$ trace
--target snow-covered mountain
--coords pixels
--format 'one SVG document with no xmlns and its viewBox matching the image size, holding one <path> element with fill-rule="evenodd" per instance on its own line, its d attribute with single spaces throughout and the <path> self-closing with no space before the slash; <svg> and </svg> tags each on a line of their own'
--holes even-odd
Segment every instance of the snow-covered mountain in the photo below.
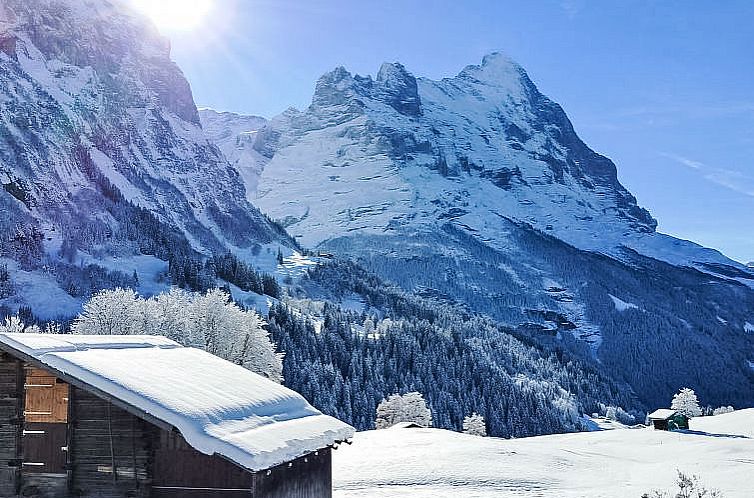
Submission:
<svg viewBox="0 0 754 498">
<path fill-rule="evenodd" d="M 268 312 L 269 328 L 284 355 L 285 381 L 329 413 L 370 428 L 377 404 L 384 397 L 420 382 L 433 388 L 423 390 L 438 411 L 437 425 L 456 428 L 467 408 L 486 413 L 494 407 L 500 414 L 489 416 L 491 434 L 520 435 L 579 429 L 577 413 L 604 405 L 621 406 L 635 413 L 641 404 L 617 382 L 578 363 L 551 356 L 549 350 L 533 348 L 512 336 L 507 327 L 448 310 L 446 304 L 422 299 L 383 284 L 355 264 L 291 253 L 296 242 L 249 203 L 245 182 L 251 186 L 274 151 L 275 138 L 262 119 L 213 114 L 201 126 L 187 81 L 169 58 L 169 45 L 147 22 L 129 11 L 123 0 L 0 0 L 0 181 L 0 322 L 9 314 L 21 315 L 8 326 L 50 319 L 70 319 L 80 311 L 81 303 L 102 288 L 131 287 L 148 296 L 174 285 L 198 292 L 221 285 L 241 304 Z M 363 366 L 397 361 L 393 339 L 422 359 L 392 373 Z M 453 355 L 488 381 L 484 389 L 475 389 L 474 380 L 463 369 L 429 370 L 444 355 Z M 521 417 L 522 412 L 537 413 L 538 421 Z M 223 144 L 227 158 L 209 138 Z M 475 354 L 494 347 L 496 354 Z M 348 357 L 351 367 L 337 362 Z M 425 320 L 438 317 L 428 328 Z M 376 330 L 382 341 L 372 341 Z"/>
<path fill-rule="evenodd" d="M 257 116 L 243 116 L 229 112 L 217 112 L 211 109 L 200 109 L 201 122 L 204 133 L 208 138 L 219 146 L 232 166 L 238 171 L 247 188 L 247 192 L 255 192 L 258 180 L 262 173 L 262 168 L 266 161 L 264 154 L 263 142 L 260 138 L 258 131 L 265 128 L 268 122 L 265 118 Z"/>
<path fill-rule="evenodd" d="M 656 233 L 656 221 L 617 180 L 616 167 L 609 159 L 592 151 L 579 139 L 562 108 L 540 93 L 521 67 L 506 56 L 498 53 L 486 56 L 480 65 L 467 67 L 455 77 L 436 81 L 412 76 L 400 63 L 384 64 L 375 78 L 353 75 L 341 67 L 319 78 L 311 105 L 304 113 L 291 109 L 267 124 L 256 118 L 245 128 L 246 117 L 217 116 L 211 111 L 202 112 L 203 122 L 211 124 L 226 155 L 234 152 L 246 134 L 249 146 L 258 153 L 246 158 L 244 167 L 263 171 L 260 178 L 247 182 L 250 198 L 274 218 L 282 220 L 305 245 L 313 246 L 335 237 L 358 233 L 383 234 L 405 227 L 431 227 L 447 220 L 481 236 L 486 244 L 505 246 L 504 238 L 497 239 L 496 228 L 501 217 L 531 225 L 579 248 L 614 254 L 623 245 L 677 264 L 704 261 L 734 264 L 714 251 Z"/>
<path fill-rule="evenodd" d="M 218 148 L 203 134 L 189 84 L 170 58 L 170 45 L 149 22 L 129 10 L 127 2 L 116 0 L 3 0 L 0 4 L 0 183 L 0 206 L 2 210 L 0 252 L 17 281 L 13 292 L 0 296 L 10 309 L 29 304 L 46 314 L 72 315 L 85 293 L 71 281 L 71 266 L 96 263 L 102 278 L 126 284 L 135 269 L 164 268 L 171 256 L 232 250 L 243 252 L 259 245 L 290 240 L 246 200 L 245 184 Z"/>
<path fill-rule="evenodd" d="M 721 402 L 754 403 L 754 377 L 754 336 L 745 330 L 754 312 L 754 272 L 715 251 L 656 232 L 656 221 L 618 181 L 615 165 L 582 142 L 561 107 L 540 93 L 522 67 L 497 52 L 452 77 L 437 81 L 415 77 L 399 64 L 383 64 L 376 77 L 353 75 L 341 66 L 318 80 L 311 106 L 302 111 L 291 109 L 265 123 L 258 119 L 245 126 L 245 117 L 201 111 L 201 121 L 246 179 L 248 199 L 281 224 L 304 245 L 356 259 L 386 278 L 422 295 L 453 299 L 510 325 L 537 342 L 578 351 L 631 384 L 645 403 L 658 403 L 687 382 Z M 699 366 L 679 360 L 678 355 L 711 358 L 721 376 L 702 375 Z"/>
</svg>

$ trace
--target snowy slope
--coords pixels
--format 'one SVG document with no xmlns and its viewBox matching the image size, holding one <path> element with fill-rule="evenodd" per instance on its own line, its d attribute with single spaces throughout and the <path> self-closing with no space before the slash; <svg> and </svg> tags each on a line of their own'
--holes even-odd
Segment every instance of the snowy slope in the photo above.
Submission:
<svg viewBox="0 0 754 498">
<path fill-rule="evenodd" d="M 754 483 L 750 478 L 754 455 L 754 410 L 749 409 L 719 416 L 694 419 L 689 433 L 655 431 L 651 429 L 623 429 L 507 440 L 472 436 L 436 429 L 393 429 L 357 433 L 352 446 L 343 446 L 334 453 L 334 485 L 336 497 L 453 497 L 478 498 L 520 496 L 563 498 L 636 498 L 653 489 L 672 489 L 677 469 L 689 474 L 697 474 L 706 486 L 719 489 L 725 498 L 747 498 L 754 495 Z"/>
<path fill-rule="evenodd" d="M 267 161 L 266 157 L 257 149 L 263 147 L 259 131 L 267 125 L 267 120 L 257 116 L 244 116 L 228 112 L 218 112 L 211 109 L 199 109 L 199 115 L 204 134 L 219 147 L 232 166 L 238 171 L 246 186 L 248 198 L 252 199 L 257 187 L 257 182 Z"/>
<path fill-rule="evenodd" d="M 164 262 L 172 255 L 246 250 L 258 244 L 287 243 L 285 237 L 247 201 L 244 181 L 202 129 L 188 81 L 170 58 L 170 45 L 147 20 L 132 12 L 126 0 L 4 0 L 0 5 L 0 184 L 1 233 L 0 258 L 6 257 L 34 274 L 37 280 L 65 287 L 60 276 L 67 271 L 60 264 L 97 264 L 113 256 L 136 258 L 147 255 Z M 13 309 L 33 301 L 18 284 L 15 297 L 3 303 Z M 126 276 L 144 265 L 130 265 L 122 270 Z M 149 270 L 159 263 L 142 261 Z M 53 310 L 40 310 L 49 316 L 56 315 Z"/>
</svg>

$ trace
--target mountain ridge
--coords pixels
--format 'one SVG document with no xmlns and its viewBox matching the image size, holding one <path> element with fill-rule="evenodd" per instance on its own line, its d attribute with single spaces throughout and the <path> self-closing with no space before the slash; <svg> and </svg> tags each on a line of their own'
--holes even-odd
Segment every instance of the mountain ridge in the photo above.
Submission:
<svg viewBox="0 0 754 498">
<path fill-rule="evenodd" d="M 534 183 L 550 182 L 568 187 L 560 190 L 553 188 L 541 199 L 518 199 L 517 203 L 499 201 L 489 209 L 550 232 L 578 247 L 621 257 L 623 246 L 672 263 L 693 266 L 700 262 L 744 267 L 714 250 L 657 232 L 657 222 L 618 181 L 616 168 L 612 161 L 590 149 L 577 135 L 561 107 L 540 93 L 523 68 L 501 52 L 494 52 L 484 57 L 481 64 L 467 66 L 456 75 L 436 81 L 425 78 L 416 78 L 399 63 L 384 63 L 376 77 L 353 75 L 341 65 L 318 79 L 310 107 L 302 112 L 292 108 L 254 129 L 258 138 L 249 147 L 263 152 L 243 167 L 261 173 L 247 182 L 249 199 L 292 230 L 305 245 L 317 245 L 334 232 L 346 233 L 363 227 L 351 227 L 342 215 L 348 212 L 346 207 L 337 223 L 324 216 L 307 225 L 317 214 L 313 210 L 339 200 L 322 196 L 310 205 L 303 201 L 290 203 L 269 193 L 290 190 L 298 194 L 296 183 L 276 166 L 273 149 L 284 150 L 302 135 L 331 127 L 339 139 L 360 126 L 348 126 L 359 117 L 365 121 L 363 135 L 384 130 L 381 139 L 398 143 L 373 144 L 372 158 L 387 153 L 394 164 L 407 165 L 400 155 L 429 153 L 434 156 L 420 166 L 445 172 L 445 176 L 457 179 L 459 171 L 487 180 L 500 189 L 523 192 L 532 182 L 518 162 L 535 162 Z M 519 99 L 533 100 L 527 105 L 554 118 L 555 125 L 536 123 L 541 136 L 528 135 L 509 115 L 503 129 L 499 125 L 476 130 L 480 136 L 463 137 L 466 142 L 450 148 L 416 132 L 405 119 L 426 117 L 426 108 L 417 90 L 396 99 L 406 98 L 415 108 L 407 113 L 393 107 L 379 83 L 386 73 L 394 74 L 393 80 L 418 82 L 425 93 L 448 94 L 470 85 L 493 86 Z M 398 181 L 384 187 L 393 191 L 388 202 L 408 206 L 416 217 L 421 206 L 411 206 L 412 185 Z M 565 211 L 559 199 L 572 197 L 569 182 L 585 187 L 569 208 L 573 220 L 560 226 L 546 218 L 556 211 Z M 318 184 L 340 178 L 310 164 L 320 161 L 318 151 L 309 151 L 312 159 L 294 158 L 284 164 L 308 164 L 307 173 L 318 175 Z M 393 221 L 384 206 L 363 206 L 367 220 L 370 214 L 377 217 L 374 230 L 389 229 L 391 223 L 400 222 L 400 211 Z M 505 136 L 506 143 L 476 163 L 464 150 L 490 148 L 490 135 Z M 446 123 L 451 130 L 442 139 L 449 143 L 456 137 L 454 127 L 461 129 L 467 120 L 463 109 L 457 122 Z M 426 202 L 453 204 L 454 199 L 442 199 L 442 194 L 452 189 L 439 185 Z M 566 137 L 566 144 L 544 153 L 536 142 L 552 142 L 554 137 Z M 333 158 L 345 151 L 334 147 L 321 158 L 323 165 L 340 166 Z M 398 116 L 382 116 L 392 122 L 386 126 L 380 119 L 385 109 L 370 109 L 371 102 L 394 109 Z M 390 165 L 360 176 L 384 180 L 383 171 L 394 172 Z M 224 145 L 217 130 L 209 134 L 228 155 L 234 148 Z M 510 113 L 510 102 L 502 102 L 495 111 L 496 115 Z M 614 213 L 597 229 L 592 221 L 610 211 Z M 269 187 L 258 184 L 270 160 L 273 164 L 267 171 Z M 470 99 L 484 102 L 480 92 L 472 88 Z M 320 238 L 318 229 L 329 222 L 334 225 Z M 206 111 L 202 119 L 206 129 L 213 111 Z M 434 133 L 440 133 L 432 124 L 418 123 L 418 127 L 431 127 Z M 300 196 L 309 197 L 313 193 L 303 188 Z M 303 170 L 297 167 L 290 171 L 293 176 Z M 439 105 L 440 115 L 448 106 Z M 403 88 L 413 88 L 410 83 L 404 83 Z M 573 156 L 556 158 L 556 154 Z M 521 152 L 517 158 L 509 154 Z M 493 167 L 484 167 L 485 160 Z"/>
<path fill-rule="evenodd" d="M 591 150 L 576 134 L 562 107 L 541 94 L 523 69 L 504 55 L 494 54 L 440 81 L 414 77 L 402 64 L 383 63 L 377 77 L 354 75 L 341 66 L 318 79 L 311 105 L 303 110 L 290 109 L 255 130 L 255 140 L 246 146 L 259 153 L 246 168 L 262 172 L 246 195 L 306 246 L 358 261 L 373 272 L 409 291 L 451 299 L 498 320 L 545 347 L 571 351 L 630 384 L 649 407 L 670 396 L 685 379 L 695 379 L 697 391 L 716 400 L 733 396 L 746 405 L 754 401 L 738 394 L 753 384 L 749 362 L 753 338 L 747 331 L 754 304 L 754 272 L 713 250 L 657 232 L 657 222 L 618 181 L 615 163 Z M 737 378 L 704 378 L 695 366 L 678 364 L 680 354 L 715 356 L 716 368 Z M 217 145 L 227 153 L 235 144 L 219 139 Z M 216 122 L 211 113 L 201 112 L 200 117 L 205 124 Z M 665 379 L 653 384 L 646 379 L 659 375 Z"/>
</svg>

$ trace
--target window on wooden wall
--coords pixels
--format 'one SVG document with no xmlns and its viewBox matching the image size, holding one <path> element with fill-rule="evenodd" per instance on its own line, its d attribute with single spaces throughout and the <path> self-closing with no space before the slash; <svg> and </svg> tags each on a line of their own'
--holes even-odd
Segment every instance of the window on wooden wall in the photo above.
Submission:
<svg viewBox="0 0 754 498">
<path fill-rule="evenodd" d="M 68 419 L 69 385 L 61 381 L 46 371 L 35 368 L 26 368 L 24 418 L 27 423 L 67 423 Z"/>
</svg>

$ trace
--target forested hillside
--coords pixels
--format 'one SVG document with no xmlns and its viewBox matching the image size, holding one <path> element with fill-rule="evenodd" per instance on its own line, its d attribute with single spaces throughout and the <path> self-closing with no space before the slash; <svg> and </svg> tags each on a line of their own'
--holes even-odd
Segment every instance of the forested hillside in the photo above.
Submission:
<svg viewBox="0 0 754 498">
<path fill-rule="evenodd" d="M 352 263 L 335 262 L 313 269 L 302 283 L 308 295 L 320 298 L 292 300 L 293 308 L 280 304 L 269 310 L 269 331 L 285 354 L 283 374 L 286 384 L 305 395 L 318 408 L 361 429 L 373 429 L 376 405 L 390 394 L 418 391 L 429 401 L 435 427 L 461 430 L 464 417 L 474 412 L 484 415 L 490 435 L 512 437 L 581 430 L 580 413 L 603 412 L 608 404 L 638 413 L 643 407 L 627 385 L 620 384 L 565 351 L 543 349 L 512 330 L 476 315 L 455 304 L 416 297 L 390 286 Z M 357 299 L 362 303 L 360 312 L 339 304 Z M 308 316 L 301 313 L 301 309 L 310 310 Z M 634 419 L 624 414 L 627 422 Z"/>
</svg>

